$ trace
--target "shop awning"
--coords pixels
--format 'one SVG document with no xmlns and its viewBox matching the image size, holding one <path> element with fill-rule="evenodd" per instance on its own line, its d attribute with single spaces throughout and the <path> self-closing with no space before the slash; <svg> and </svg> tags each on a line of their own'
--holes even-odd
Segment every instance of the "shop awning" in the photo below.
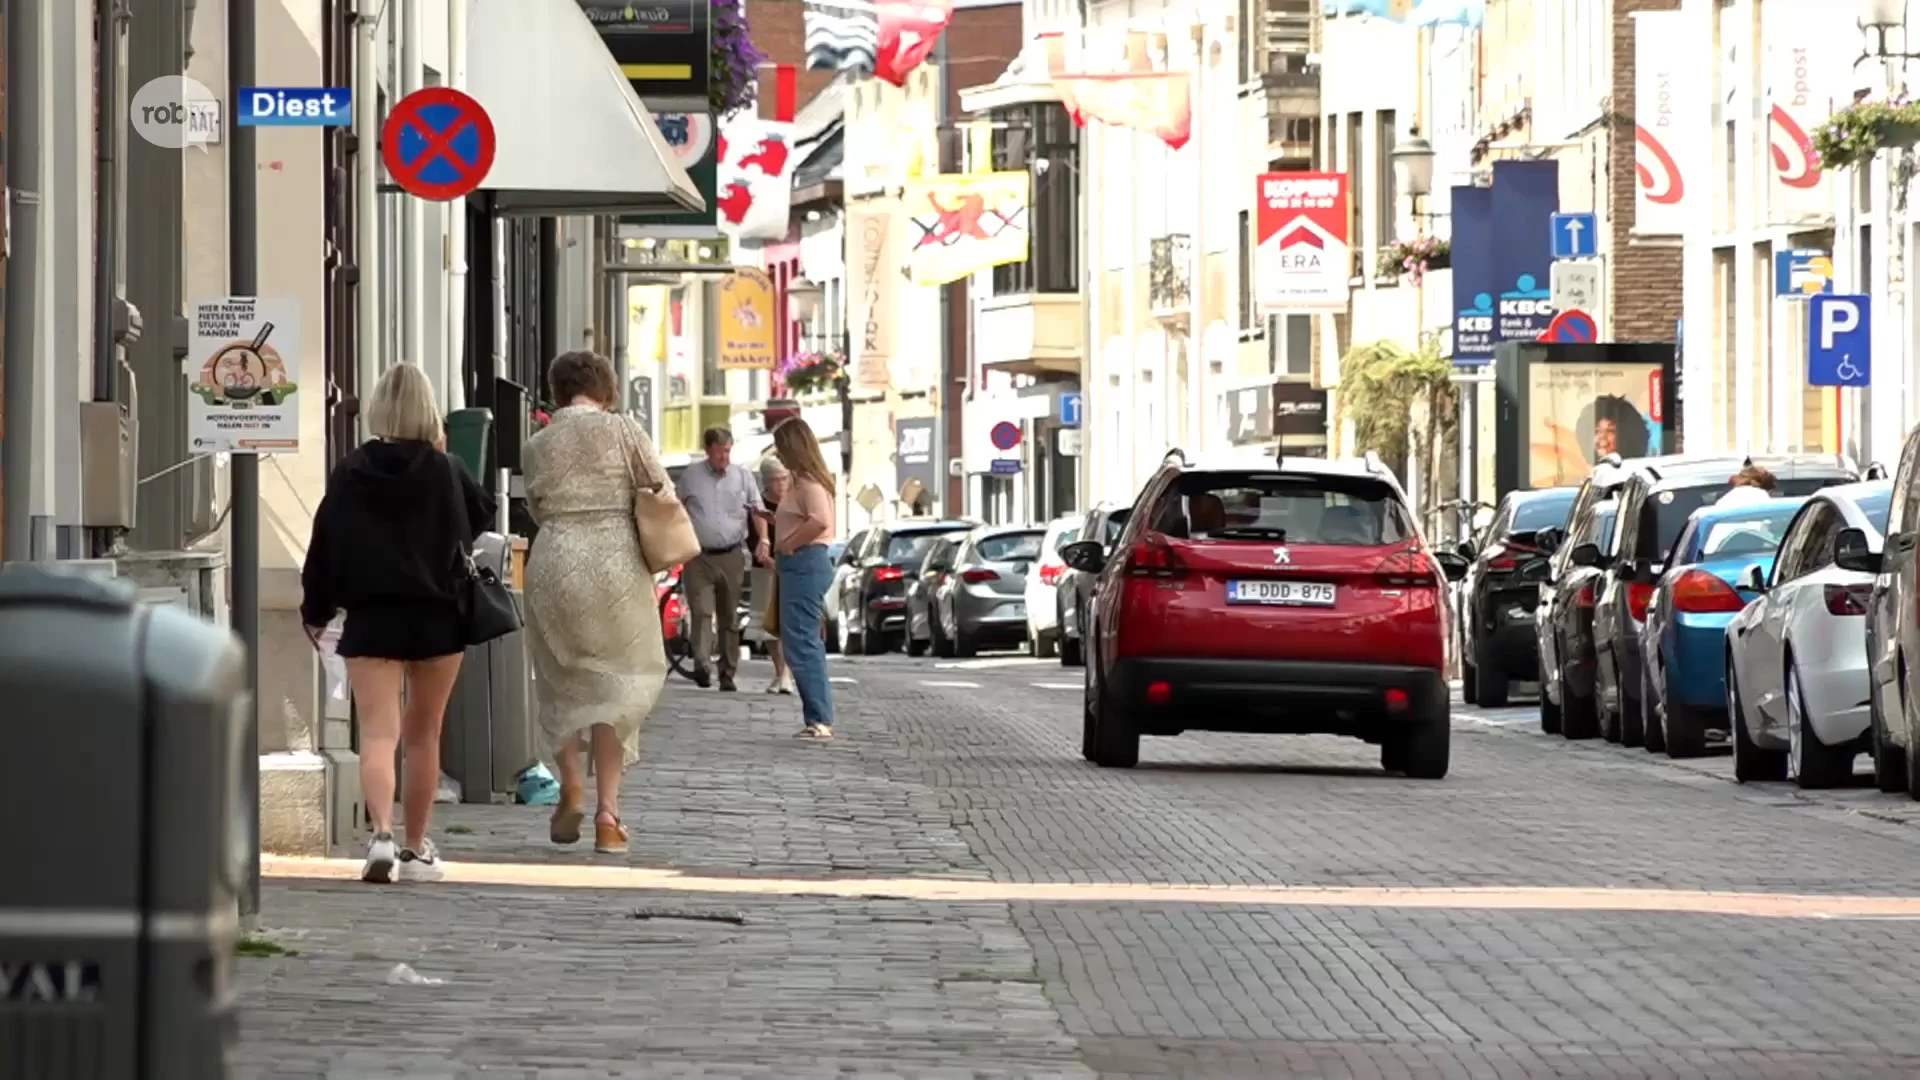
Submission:
<svg viewBox="0 0 1920 1080">
<path fill-rule="evenodd" d="M 496 159 L 481 189 L 491 194 L 498 212 L 517 215 L 616 214 L 703 210 L 706 202 L 662 138 L 657 126 L 575 0 L 463 0 L 468 3 L 467 92 L 487 110 L 496 131 Z"/>
</svg>

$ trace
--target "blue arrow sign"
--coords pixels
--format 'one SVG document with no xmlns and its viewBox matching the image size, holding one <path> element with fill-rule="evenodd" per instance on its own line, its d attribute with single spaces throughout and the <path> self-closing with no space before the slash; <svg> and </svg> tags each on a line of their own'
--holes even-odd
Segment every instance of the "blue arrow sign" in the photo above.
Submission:
<svg viewBox="0 0 1920 1080">
<path fill-rule="evenodd" d="M 1059 395 L 1059 418 L 1062 425 L 1068 427 L 1079 427 L 1082 423 L 1083 397 L 1080 392 L 1066 392 Z"/>
<path fill-rule="evenodd" d="M 1596 214 L 1588 212 L 1566 212 L 1552 214 L 1552 254 L 1555 259 L 1593 258 L 1597 253 L 1597 229 Z"/>
<path fill-rule="evenodd" d="M 1810 297 L 1808 383 L 1813 386 L 1866 387 L 1871 385 L 1871 324 L 1870 297 L 1863 295 L 1838 295 L 1816 294 Z"/>
</svg>

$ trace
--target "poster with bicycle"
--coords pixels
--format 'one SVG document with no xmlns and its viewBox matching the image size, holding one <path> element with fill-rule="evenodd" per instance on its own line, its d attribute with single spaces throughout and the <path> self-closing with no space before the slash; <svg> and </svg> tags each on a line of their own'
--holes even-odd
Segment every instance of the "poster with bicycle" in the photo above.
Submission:
<svg viewBox="0 0 1920 1080">
<path fill-rule="evenodd" d="M 300 448 L 299 396 L 301 328 L 299 302 L 290 298 L 227 297 L 194 303 L 189 353 L 183 364 L 188 383 L 188 448 L 195 454 L 230 452 L 294 452 Z"/>
</svg>

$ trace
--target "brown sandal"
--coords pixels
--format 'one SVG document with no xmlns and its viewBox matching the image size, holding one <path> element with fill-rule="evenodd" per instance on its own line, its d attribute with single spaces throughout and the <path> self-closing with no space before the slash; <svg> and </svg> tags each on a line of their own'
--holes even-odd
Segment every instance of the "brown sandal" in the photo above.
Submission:
<svg viewBox="0 0 1920 1080">
<path fill-rule="evenodd" d="M 604 823 L 596 817 L 595 823 L 596 835 L 595 849 L 596 853 L 618 855 L 627 853 L 629 849 L 629 834 L 623 823 L 616 817 L 611 824 Z"/>
<path fill-rule="evenodd" d="M 578 842 L 581 837 L 585 813 L 582 807 L 583 800 L 579 792 L 570 792 L 563 789 L 560 802 L 550 820 L 550 841 L 558 845 L 570 845 Z"/>
</svg>

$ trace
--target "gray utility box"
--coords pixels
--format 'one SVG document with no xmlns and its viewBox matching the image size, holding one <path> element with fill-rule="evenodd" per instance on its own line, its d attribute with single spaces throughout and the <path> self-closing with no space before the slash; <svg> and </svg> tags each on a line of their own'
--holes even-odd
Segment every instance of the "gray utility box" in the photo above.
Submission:
<svg viewBox="0 0 1920 1080">
<path fill-rule="evenodd" d="M 14 565 L 0 573 L 0 760 L 10 764 L 0 795 L 0 991 L 0 1080 L 221 1080 L 228 1075 L 223 1057 L 235 1031 L 231 973 L 237 934 L 237 900 L 254 840 L 240 793 L 250 708 L 243 650 L 233 635 L 173 606 L 148 605 L 126 584 Z"/>
</svg>

